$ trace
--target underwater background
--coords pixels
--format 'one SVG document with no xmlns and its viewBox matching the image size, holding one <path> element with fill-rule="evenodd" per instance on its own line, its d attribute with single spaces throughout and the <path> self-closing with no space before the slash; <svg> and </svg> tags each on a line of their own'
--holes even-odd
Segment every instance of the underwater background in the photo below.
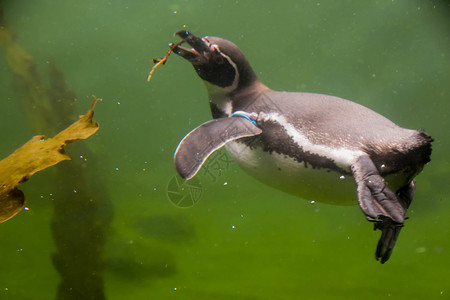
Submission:
<svg viewBox="0 0 450 300">
<path fill-rule="evenodd" d="M 102 99 L 96 106 L 94 119 L 100 123 L 100 130 L 93 136 L 65 147 L 72 159 L 39 173 L 20 186 L 28 201 L 25 210 L 0 226 L 0 299 L 376 299 L 390 297 L 394 299 L 450 299 L 450 167 L 449 163 L 450 93 L 450 8 L 447 1 L 418 0 L 342 1 L 91 1 L 4 1 L 0 5 L 5 22 L 0 29 L 10 31 L 15 43 L 28 53 L 7 62 L 7 42 L 0 37 L 0 157 L 4 158 L 37 134 L 52 136 L 88 110 L 93 94 Z M 262 82 L 276 90 L 313 92 L 338 96 L 364 105 L 387 117 L 403 127 L 426 130 L 434 139 L 431 161 L 417 178 L 417 190 L 392 257 L 383 266 L 373 258 L 379 234 L 365 218 L 358 206 L 333 206 L 293 197 L 264 185 L 244 173 L 223 149 L 211 157 L 196 178 L 185 184 L 177 177 L 173 162 L 173 153 L 179 141 L 192 129 L 211 118 L 206 90 L 190 64 L 174 54 L 156 71 L 150 83 L 146 80 L 154 59 L 164 56 L 170 42 L 177 42 L 172 33 L 185 28 L 200 36 L 219 36 L 235 42 L 246 55 Z M 26 102 L 37 94 L 59 101 L 66 98 L 65 112 L 41 109 L 39 103 Z M 24 62 L 34 70 L 32 82 L 22 83 L 12 69 Z"/>
</svg>

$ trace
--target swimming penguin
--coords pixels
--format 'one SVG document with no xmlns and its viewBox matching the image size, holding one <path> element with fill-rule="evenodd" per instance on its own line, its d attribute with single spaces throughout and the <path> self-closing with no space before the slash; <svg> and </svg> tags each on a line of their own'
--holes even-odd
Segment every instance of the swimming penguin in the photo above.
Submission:
<svg viewBox="0 0 450 300">
<path fill-rule="evenodd" d="M 213 119 L 199 126 L 186 135 L 179 144 L 174 155 L 175 166 L 180 175 L 187 180 L 193 177 L 212 153 L 224 146 L 246 172 L 263 182 L 278 189 L 310 200 L 338 204 L 358 203 L 366 218 L 374 224 L 374 228 L 383 231 L 375 252 L 376 259 L 384 263 L 389 259 L 405 219 L 405 214 L 412 200 L 415 189 L 414 178 L 430 160 L 432 138 L 424 132 L 402 128 L 368 108 L 347 100 L 332 96 L 310 93 L 281 92 L 272 90 L 259 81 L 247 59 L 237 46 L 231 42 L 217 37 L 200 38 L 187 31 L 180 31 L 176 33 L 191 49 L 178 44 L 173 46 L 173 52 L 189 61 L 206 85 Z"/>
</svg>

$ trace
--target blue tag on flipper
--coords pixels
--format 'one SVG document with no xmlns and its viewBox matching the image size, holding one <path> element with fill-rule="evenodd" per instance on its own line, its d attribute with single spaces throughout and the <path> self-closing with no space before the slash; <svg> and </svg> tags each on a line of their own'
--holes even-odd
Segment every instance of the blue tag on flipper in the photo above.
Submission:
<svg viewBox="0 0 450 300">
<path fill-rule="evenodd" d="M 243 117 L 248 120 L 255 125 L 256 125 L 256 121 L 251 119 L 250 117 L 243 112 L 239 111 L 237 111 L 235 112 L 230 115 L 230 117 L 237 116 Z"/>
</svg>

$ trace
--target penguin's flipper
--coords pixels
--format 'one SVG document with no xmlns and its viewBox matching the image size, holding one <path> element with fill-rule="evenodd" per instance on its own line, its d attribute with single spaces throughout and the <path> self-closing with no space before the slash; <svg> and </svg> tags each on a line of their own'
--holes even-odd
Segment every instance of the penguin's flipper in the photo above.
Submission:
<svg viewBox="0 0 450 300">
<path fill-rule="evenodd" d="M 376 260 L 381 259 L 381 263 L 386 262 L 389 258 L 395 245 L 396 241 L 404 222 L 406 211 L 412 198 L 412 193 L 405 191 L 401 197 L 397 197 L 389 188 L 377 169 L 369 156 L 361 156 L 352 166 L 352 170 L 357 186 L 357 195 L 359 205 L 369 221 L 375 222 L 374 229 L 380 229 L 382 234 L 377 246 L 376 255 Z"/>
<path fill-rule="evenodd" d="M 255 125 L 251 120 L 245 117 L 237 116 L 217 119 L 209 121 L 199 126 L 186 135 L 179 144 L 174 155 L 174 160 L 177 171 L 185 180 L 192 179 L 209 156 L 214 152 L 229 142 L 237 139 L 261 134 L 262 130 Z"/>
</svg>

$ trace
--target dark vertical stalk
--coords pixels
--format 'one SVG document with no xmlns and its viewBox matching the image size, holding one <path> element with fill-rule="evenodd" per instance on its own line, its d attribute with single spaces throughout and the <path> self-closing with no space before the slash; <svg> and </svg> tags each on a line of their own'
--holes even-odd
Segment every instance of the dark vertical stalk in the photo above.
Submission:
<svg viewBox="0 0 450 300">
<path fill-rule="evenodd" d="M 104 260 L 103 253 L 108 228 L 112 218 L 111 202 L 108 196 L 106 187 L 97 172 L 95 155 L 89 151 L 84 144 L 69 146 L 67 150 L 74 159 L 57 166 L 56 176 L 51 184 L 55 190 L 53 194 L 54 202 L 54 214 L 52 222 L 52 231 L 57 250 L 53 257 L 53 263 L 62 278 L 58 286 L 56 299 L 105 299 L 103 279 Z M 21 47 L 15 41 L 15 35 L 5 20 L 0 6 L 0 46 L 5 46 L 8 65 L 14 77 L 14 83 L 21 106 L 28 117 L 29 121 L 33 128 L 41 133 L 52 134 L 74 121 L 76 116 L 74 107 L 75 95 L 67 87 L 62 73 L 52 66 L 50 68 L 50 76 L 51 88 L 47 90 L 43 87 L 33 58 Z"/>
</svg>

